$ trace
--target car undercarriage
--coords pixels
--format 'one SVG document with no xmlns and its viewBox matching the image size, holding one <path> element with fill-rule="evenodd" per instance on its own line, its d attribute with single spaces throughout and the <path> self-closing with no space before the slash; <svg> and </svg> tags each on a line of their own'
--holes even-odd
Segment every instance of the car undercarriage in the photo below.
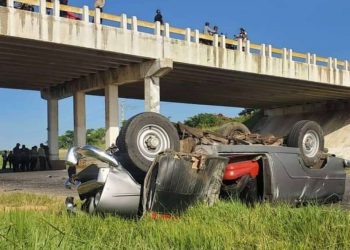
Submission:
<svg viewBox="0 0 350 250">
<path fill-rule="evenodd" d="M 326 203 L 341 201 L 344 197 L 346 176 L 345 168 L 349 165 L 347 161 L 325 152 L 322 131 L 316 122 L 309 121 L 301 121 L 296 124 L 287 138 L 266 137 L 251 133 L 240 124 L 226 125 L 221 131 L 213 132 L 190 128 L 182 124 L 173 124 L 160 115 L 152 113 L 143 113 L 130 119 L 122 129 L 115 146 L 106 151 L 90 146 L 70 149 L 67 156 L 67 165 L 78 166 L 80 160 L 89 157 L 98 161 L 88 166 L 73 177 L 81 183 L 77 189 L 80 199 L 84 201 L 81 209 L 89 213 L 110 213 L 128 217 L 139 217 L 148 212 L 163 214 L 179 214 L 198 202 L 204 202 L 210 205 L 214 204 L 219 198 L 236 197 L 249 205 L 264 201 L 275 202 L 286 202 L 297 205 L 304 204 L 309 202 Z"/>
</svg>

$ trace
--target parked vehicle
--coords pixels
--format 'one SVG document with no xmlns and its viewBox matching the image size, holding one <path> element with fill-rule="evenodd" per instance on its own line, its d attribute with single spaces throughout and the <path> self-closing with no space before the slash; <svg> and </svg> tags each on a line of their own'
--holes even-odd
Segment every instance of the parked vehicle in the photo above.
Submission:
<svg viewBox="0 0 350 250">
<path fill-rule="evenodd" d="M 70 149 L 67 158 L 67 164 L 76 165 L 82 157 L 92 157 L 102 162 L 87 167 L 75 177 L 82 183 L 78 188 L 79 197 L 84 201 L 83 209 L 88 212 L 103 212 L 114 213 L 125 216 L 136 216 L 148 211 L 163 213 L 174 213 L 183 211 L 192 204 L 199 201 L 203 201 L 213 204 L 221 192 L 222 197 L 235 195 L 250 205 L 258 201 L 283 201 L 295 204 L 302 204 L 311 201 L 325 203 L 340 201 L 344 197 L 346 176 L 345 167 L 349 165 L 347 161 L 324 152 L 324 142 L 322 130 L 318 124 L 312 121 L 301 121 L 295 124 L 287 138 L 265 138 L 252 133 L 240 125 L 232 124 L 217 133 L 198 131 L 180 124 L 174 125 L 161 115 L 153 113 L 142 113 L 130 119 L 122 129 L 117 141 L 117 147 L 106 152 L 90 146 Z M 180 149 L 180 144 L 182 149 L 189 152 L 177 153 Z"/>
</svg>

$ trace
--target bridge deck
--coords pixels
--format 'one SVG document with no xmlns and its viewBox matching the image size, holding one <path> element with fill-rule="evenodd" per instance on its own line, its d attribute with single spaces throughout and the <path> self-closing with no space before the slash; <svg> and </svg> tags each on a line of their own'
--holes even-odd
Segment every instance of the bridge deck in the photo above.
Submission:
<svg viewBox="0 0 350 250">
<path fill-rule="evenodd" d="M 0 12 L 0 70 L 0 87 L 37 90 L 50 92 L 52 86 L 64 93 L 66 86 L 79 84 L 75 80 L 88 78 L 99 73 L 122 69 L 128 66 L 161 58 L 173 60 L 173 70 L 161 78 L 160 96 L 163 101 L 245 107 L 275 107 L 332 100 L 342 100 L 350 98 L 350 79 L 347 61 L 342 62 L 329 58 L 326 64 L 324 58 L 319 58 L 314 55 L 296 53 L 290 50 L 279 50 L 266 46 L 227 40 L 223 37 L 208 37 L 195 31 L 175 29 L 166 25 L 162 27 L 132 18 L 128 20 L 125 16 L 114 18 L 122 27 L 118 28 L 90 23 L 83 11 L 72 9 L 82 15 L 84 20 L 80 21 L 46 15 L 46 8 L 41 8 L 43 13 L 37 13 L 1 7 Z M 131 83 L 118 82 L 120 97 L 144 99 L 144 81 L 135 80 Z M 104 87 L 86 89 L 87 94 L 104 95 Z M 171 38 L 170 32 L 185 34 L 184 40 Z M 213 40 L 213 47 L 199 43 L 200 38 Z M 145 27 L 154 29 L 154 34 L 145 33 L 138 30 Z M 237 44 L 237 50 L 226 49 L 222 44 Z M 21 1 L 33 3 L 38 3 L 32 0 Z M 106 14 L 102 14 L 107 18 L 113 18 Z M 50 9 L 54 5 L 49 4 Z M 68 8 L 62 5 L 62 9 Z M 299 58 L 305 61 L 295 60 Z M 61 98 L 68 96 L 63 94 Z"/>
</svg>

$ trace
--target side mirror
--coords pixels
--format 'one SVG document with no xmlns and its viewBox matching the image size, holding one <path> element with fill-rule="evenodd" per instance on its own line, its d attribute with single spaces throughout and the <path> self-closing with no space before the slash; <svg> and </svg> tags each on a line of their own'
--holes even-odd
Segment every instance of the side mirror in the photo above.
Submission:
<svg viewBox="0 0 350 250">
<path fill-rule="evenodd" d="M 79 158 L 78 153 L 75 151 L 79 148 L 75 147 L 71 147 L 68 151 L 66 158 L 66 164 L 70 166 L 76 166 L 78 164 Z"/>
</svg>

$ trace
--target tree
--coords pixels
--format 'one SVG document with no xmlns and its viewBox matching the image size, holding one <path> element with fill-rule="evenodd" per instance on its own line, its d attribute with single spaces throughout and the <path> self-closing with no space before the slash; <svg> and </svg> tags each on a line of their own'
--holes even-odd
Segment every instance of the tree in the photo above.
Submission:
<svg viewBox="0 0 350 250">
<path fill-rule="evenodd" d="M 86 140 L 88 145 L 92 145 L 100 147 L 103 147 L 105 143 L 105 136 L 106 130 L 103 128 L 100 128 L 96 129 L 87 129 L 86 134 Z M 68 148 L 72 146 L 73 146 L 74 140 L 74 132 L 70 130 L 67 130 L 63 135 L 59 136 L 59 148 Z"/>
<path fill-rule="evenodd" d="M 87 132 L 87 144 L 90 145 L 99 146 L 103 146 L 105 143 L 105 138 L 106 130 L 103 128 L 99 128 L 97 129 L 88 129 Z"/>
<path fill-rule="evenodd" d="M 204 128 L 214 127 L 219 126 L 223 124 L 231 121 L 231 118 L 225 117 L 224 115 L 220 114 L 200 113 L 200 114 L 193 116 L 184 121 L 184 124 L 191 127 Z"/>
<path fill-rule="evenodd" d="M 59 136 L 58 140 L 59 146 L 59 148 L 68 148 L 72 146 L 73 146 L 74 138 L 74 132 L 71 130 L 67 130 L 63 135 Z"/>
</svg>

